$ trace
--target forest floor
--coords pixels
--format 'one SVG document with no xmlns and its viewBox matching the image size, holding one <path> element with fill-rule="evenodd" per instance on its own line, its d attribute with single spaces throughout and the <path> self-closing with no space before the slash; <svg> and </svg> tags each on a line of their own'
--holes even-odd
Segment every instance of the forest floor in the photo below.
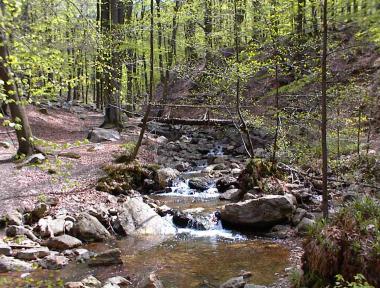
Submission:
<svg viewBox="0 0 380 288">
<path fill-rule="evenodd" d="M 115 142 L 107 142 L 76 145 L 64 150 L 80 155 L 79 159 L 66 158 L 49 155 L 48 162 L 55 166 L 56 174 L 48 174 L 48 165 L 38 166 L 28 165 L 20 167 L 18 163 L 11 161 L 16 152 L 16 148 L 12 143 L 11 148 L 7 149 L 0 147 L 0 203 L 0 214 L 9 208 L 30 206 L 41 195 L 52 197 L 59 196 L 59 202 L 56 209 L 77 210 L 78 206 L 89 205 L 102 201 L 106 202 L 109 194 L 95 190 L 96 181 L 102 174 L 102 167 L 112 161 L 114 155 L 121 151 L 121 144 L 139 133 L 138 120 L 131 120 L 135 122 L 129 124 L 127 133 L 122 133 L 122 140 Z M 35 137 L 60 144 L 73 143 L 84 140 L 92 128 L 99 127 L 103 118 L 101 113 L 79 107 L 66 111 L 62 109 L 53 109 L 46 114 L 41 113 L 37 107 L 29 106 L 28 111 L 31 126 Z M 17 143 L 15 135 L 7 134 L 5 127 L 0 127 L 0 142 Z M 58 167 L 55 163 L 57 158 L 63 162 Z M 58 148 L 57 152 L 63 150 Z"/>
</svg>

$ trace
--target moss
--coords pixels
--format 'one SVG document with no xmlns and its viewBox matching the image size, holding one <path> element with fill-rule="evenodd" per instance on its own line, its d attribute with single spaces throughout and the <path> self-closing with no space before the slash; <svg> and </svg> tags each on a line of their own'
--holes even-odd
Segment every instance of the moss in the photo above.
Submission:
<svg viewBox="0 0 380 288">
<path fill-rule="evenodd" d="M 328 223 L 321 221 L 311 230 L 304 243 L 303 267 L 305 274 L 304 280 L 308 286 L 313 287 L 313 278 L 309 275 L 315 275 L 328 284 L 333 284 L 335 279 L 335 275 L 339 274 L 349 281 L 354 281 L 357 274 L 363 274 L 369 283 L 377 287 L 380 285 L 380 281 L 378 277 L 380 274 L 380 256 L 378 247 L 380 247 L 380 204 L 376 200 L 366 197 L 364 197 L 353 202 L 342 208 Z"/>
<path fill-rule="evenodd" d="M 238 180 L 241 188 L 244 192 L 256 188 L 254 187 L 259 187 L 260 190 L 264 191 L 265 189 L 263 179 L 267 178 L 272 176 L 280 178 L 282 175 L 275 169 L 275 165 L 272 164 L 272 162 L 265 159 L 259 158 L 250 159 L 245 168 L 240 175 Z"/>
<path fill-rule="evenodd" d="M 103 191 L 118 195 L 118 194 L 122 194 L 129 190 L 134 189 L 138 189 L 142 188 L 145 179 L 149 179 L 154 180 L 157 178 L 157 165 L 142 165 L 137 160 L 128 164 L 122 163 L 108 165 L 103 169 L 107 174 L 106 176 L 99 179 L 97 187 L 97 190 Z"/>
</svg>

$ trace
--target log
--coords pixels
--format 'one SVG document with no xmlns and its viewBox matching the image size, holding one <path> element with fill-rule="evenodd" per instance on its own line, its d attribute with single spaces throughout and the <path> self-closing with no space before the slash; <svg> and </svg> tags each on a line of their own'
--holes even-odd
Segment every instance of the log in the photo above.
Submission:
<svg viewBox="0 0 380 288">
<path fill-rule="evenodd" d="M 213 125 L 211 126 L 220 125 L 232 125 L 234 124 L 232 120 L 220 119 L 197 119 L 167 118 L 151 117 L 147 120 L 150 121 L 154 121 L 160 123 L 170 124 L 175 125 Z"/>
</svg>

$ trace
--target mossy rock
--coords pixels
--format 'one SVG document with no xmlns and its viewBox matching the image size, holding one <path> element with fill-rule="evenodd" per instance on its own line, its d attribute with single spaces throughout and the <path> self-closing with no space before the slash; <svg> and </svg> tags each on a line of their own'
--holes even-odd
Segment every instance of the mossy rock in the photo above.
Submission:
<svg viewBox="0 0 380 288">
<path fill-rule="evenodd" d="M 157 165 L 143 165 L 136 161 L 135 161 L 128 164 L 120 163 L 108 165 L 103 169 L 107 174 L 107 176 L 100 178 L 98 182 L 97 189 L 98 190 L 111 193 L 116 195 L 126 193 L 124 192 L 132 189 L 136 190 L 142 187 L 145 179 L 156 180 L 157 178 Z"/>
<path fill-rule="evenodd" d="M 238 179 L 239 184 L 242 190 L 245 192 L 255 188 L 255 187 L 259 187 L 259 189 L 263 190 L 263 185 L 261 181 L 263 179 L 272 176 L 280 176 L 278 172 L 273 168 L 274 166 L 271 161 L 265 159 L 259 158 L 250 159 L 245 168 L 240 175 Z"/>
</svg>

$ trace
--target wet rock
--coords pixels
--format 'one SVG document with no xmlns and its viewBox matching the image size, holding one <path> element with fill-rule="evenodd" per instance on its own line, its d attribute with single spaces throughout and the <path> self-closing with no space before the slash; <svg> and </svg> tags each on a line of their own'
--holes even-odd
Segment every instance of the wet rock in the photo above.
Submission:
<svg viewBox="0 0 380 288">
<path fill-rule="evenodd" d="M 128 198 L 119 213 L 120 223 L 126 235 L 174 235 L 176 232 L 176 228 L 168 220 L 161 217 L 147 204 L 143 202 L 141 198 Z"/>
<path fill-rule="evenodd" d="M 4 221 L 5 221 L 7 225 L 12 225 L 21 226 L 23 223 L 23 217 L 21 213 L 16 210 L 10 210 L 8 211 L 7 211 L 3 217 L 4 217 Z"/>
<path fill-rule="evenodd" d="M 190 228 L 200 230 L 206 230 L 206 229 L 205 225 L 196 219 L 190 214 L 186 213 L 183 213 L 179 211 L 176 211 L 173 216 L 173 223 L 177 226 L 181 228 Z"/>
<path fill-rule="evenodd" d="M 208 179 L 204 177 L 201 177 L 197 178 L 193 178 L 189 180 L 189 187 L 192 189 L 203 191 L 207 190 L 209 188 Z"/>
<path fill-rule="evenodd" d="M 32 231 L 22 226 L 10 225 L 12 226 L 8 226 L 5 231 L 6 232 L 6 236 L 10 237 L 14 237 L 22 235 L 25 236 L 31 240 L 35 242 L 39 242 L 40 240 L 34 235 Z"/>
<path fill-rule="evenodd" d="M 96 128 L 94 128 L 89 134 L 87 138 L 92 142 L 94 143 L 98 143 L 108 141 L 117 141 L 121 139 L 120 134 L 118 131 L 110 129 Z"/>
<path fill-rule="evenodd" d="M 73 251 L 76 256 L 76 261 L 81 262 L 85 262 L 91 258 L 93 255 L 94 257 L 94 253 L 89 251 L 89 250 L 81 248 L 78 248 Z"/>
<path fill-rule="evenodd" d="M 101 266 L 105 266 L 123 264 L 121 257 L 121 253 L 120 249 L 115 248 L 117 249 L 110 249 L 95 255 L 89 259 L 88 264 L 90 267 Z"/>
<path fill-rule="evenodd" d="M 296 228 L 298 233 L 303 234 L 307 233 L 311 226 L 312 227 L 315 223 L 315 221 L 311 219 L 304 217 L 297 226 Z"/>
<path fill-rule="evenodd" d="M 38 263 L 42 268 L 50 270 L 56 270 L 61 269 L 69 263 L 69 259 L 64 256 L 54 255 L 49 255 L 42 259 L 38 260 Z"/>
<path fill-rule="evenodd" d="M 230 279 L 224 283 L 219 286 L 219 288 L 244 288 L 244 287 L 246 284 L 246 279 L 242 276 L 238 276 L 240 277 L 235 277 Z"/>
<path fill-rule="evenodd" d="M 263 228 L 272 226 L 279 223 L 289 221 L 291 218 L 295 209 L 294 205 L 295 201 L 292 195 L 287 194 L 285 195 L 268 195 L 257 199 L 247 200 L 242 202 L 227 204 L 221 210 L 221 220 L 227 224 L 240 227 L 256 227 Z"/>
<path fill-rule="evenodd" d="M 77 218 L 77 222 L 75 223 L 72 231 L 73 235 L 84 241 L 103 241 L 110 238 L 111 236 L 107 229 L 100 223 L 98 219 L 91 215 L 87 213 L 81 213 Z"/>
<path fill-rule="evenodd" d="M 12 248 L 8 245 L 4 243 L 0 242 L 0 255 L 9 256 L 12 254 Z"/>
<path fill-rule="evenodd" d="M 220 194 L 219 199 L 222 200 L 237 201 L 241 199 L 243 195 L 243 191 L 240 189 L 230 189 L 225 192 Z"/>
<path fill-rule="evenodd" d="M 130 281 L 125 278 L 120 276 L 115 276 L 117 277 L 113 277 L 106 280 L 105 282 L 106 286 L 108 284 L 116 285 L 120 287 L 128 287 L 128 285 L 133 284 Z M 104 288 L 104 286 L 102 287 Z"/>
<path fill-rule="evenodd" d="M 11 257 L 3 256 L 4 255 L 0 256 L 0 273 L 11 272 L 30 272 L 34 270 L 33 264 Z"/>
<path fill-rule="evenodd" d="M 228 176 L 221 178 L 216 181 L 216 187 L 218 190 L 218 191 L 222 193 L 232 188 L 238 188 L 238 184 L 237 179 L 231 176 Z"/>
<path fill-rule="evenodd" d="M 101 283 L 99 280 L 94 277 L 94 276 L 91 275 L 81 280 L 81 282 L 84 286 L 86 288 L 100 288 L 102 284 Z"/>
<path fill-rule="evenodd" d="M 22 260 L 26 260 L 28 261 L 35 260 L 39 258 L 43 258 L 51 254 L 50 250 L 46 247 L 35 247 L 37 248 L 32 248 L 19 251 L 17 253 L 15 257 Z"/>
<path fill-rule="evenodd" d="M 179 176 L 180 172 L 178 170 L 171 168 L 162 168 L 157 171 L 158 183 L 160 187 L 162 189 L 171 185 L 172 181 Z"/>
<path fill-rule="evenodd" d="M 183 172 L 188 171 L 191 167 L 191 165 L 187 162 L 181 162 L 177 164 L 176 163 L 175 167 L 178 171 Z"/>
<path fill-rule="evenodd" d="M 150 179 L 144 179 L 143 183 L 143 187 L 142 185 L 145 194 L 146 191 L 150 191 L 155 190 L 156 186 L 156 182 L 154 180 Z"/>
<path fill-rule="evenodd" d="M 155 208 L 155 211 L 162 217 L 166 216 L 167 215 L 172 215 L 174 212 L 172 208 L 166 205 L 161 205 L 163 206 L 159 206 Z"/>
<path fill-rule="evenodd" d="M 50 249 L 62 251 L 68 249 L 72 249 L 78 247 L 82 245 L 82 242 L 78 239 L 72 236 L 66 234 L 64 235 L 63 235 L 51 238 L 46 242 L 46 244 Z"/>
</svg>

